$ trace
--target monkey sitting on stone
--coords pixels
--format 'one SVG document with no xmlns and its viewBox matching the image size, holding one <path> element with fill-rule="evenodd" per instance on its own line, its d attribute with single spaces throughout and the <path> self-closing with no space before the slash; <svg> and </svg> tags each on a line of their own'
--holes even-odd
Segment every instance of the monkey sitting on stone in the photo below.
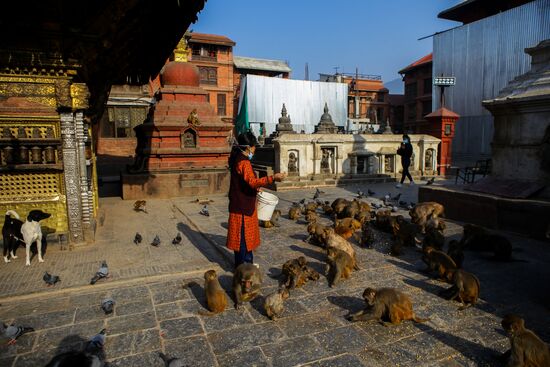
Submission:
<svg viewBox="0 0 550 367">
<path fill-rule="evenodd" d="M 421 228 L 421 233 L 425 233 L 425 228 L 427 221 L 431 218 L 437 218 L 444 215 L 444 206 L 436 202 L 422 202 L 415 205 L 409 212 L 410 217 L 412 222 L 419 225 Z"/>
<path fill-rule="evenodd" d="M 318 219 L 319 218 L 317 213 L 316 212 L 316 211 L 307 210 L 306 213 L 305 218 L 308 223 L 316 222 Z"/>
<path fill-rule="evenodd" d="M 371 224 L 368 222 L 366 222 L 362 224 L 362 230 L 361 234 L 360 245 L 363 247 L 371 248 L 375 240 L 374 231 Z"/>
<path fill-rule="evenodd" d="M 210 270 L 205 272 L 204 276 L 205 282 L 204 288 L 205 290 L 207 307 L 210 312 L 199 311 L 199 314 L 209 316 L 220 313 L 224 311 L 227 305 L 227 296 L 225 292 L 221 286 L 219 282 L 217 274 L 215 270 Z"/>
<path fill-rule="evenodd" d="M 313 244 L 323 246 L 324 248 L 324 236 L 325 230 L 330 227 L 328 227 L 323 225 L 317 221 L 316 221 L 309 223 L 307 227 L 308 236 L 304 241 L 304 242 L 308 242 Z"/>
<path fill-rule="evenodd" d="M 378 210 L 375 214 L 375 224 L 378 229 L 385 232 L 391 232 L 393 228 L 392 229 L 390 222 L 391 212 L 388 208 L 383 210 Z"/>
<path fill-rule="evenodd" d="M 506 366 L 520 366 L 545 367 L 550 366 L 550 347 L 543 341 L 532 331 L 525 328 L 524 321 L 521 317 L 513 314 L 508 314 L 502 319 L 501 324 L 508 336 L 511 344 L 511 349 L 504 353 L 501 358 L 503 363 L 506 363 Z"/>
<path fill-rule="evenodd" d="M 399 325 L 402 321 L 411 320 L 418 323 L 429 321 L 429 319 L 418 318 L 414 313 L 411 300 L 407 295 L 393 288 L 381 288 L 377 290 L 372 288 L 366 288 L 363 293 L 363 298 L 368 306 L 365 309 L 345 317 L 350 321 L 368 321 L 375 320 L 381 322 L 384 326 L 393 325 Z"/>
<path fill-rule="evenodd" d="M 355 198 L 354 200 L 348 203 L 340 214 L 339 219 L 345 218 L 354 218 L 361 210 L 361 206 L 359 202 Z"/>
<path fill-rule="evenodd" d="M 361 223 L 355 219 L 349 217 L 341 220 L 336 219 L 335 226 L 335 232 L 339 235 L 346 239 L 348 239 L 353 236 L 358 241 L 361 239 L 356 235 L 356 231 L 361 228 Z"/>
<path fill-rule="evenodd" d="M 356 270 L 359 270 L 356 259 L 356 254 L 354 249 L 350 242 L 335 233 L 333 228 L 328 228 L 324 230 L 322 238 L 325 245 L 327 249 L 331 247 L 339 249 L 349 254 L 353 260 L 354 264 L 353 268 Z"/>
<path fill-rule="evenodd" d="M 480 290 L 480 283 L 478 278 L 473 274 L 459 269 L 454 271 L 452 279 L 452 287 L 441 292 L 440 293 L 441 296 L 449 300 L 458 300 L 462 305 L 458 310 L 463 310 L 471 306 L 475 305 L 478 299 Z"/>
<path fill-rule="evenodd" d="M 355 219 L 359 221 L 362 225 L 363 224 L 372 220 L 373 216 L 372 212 L 369 210 L 361 210 L 355 217 Z"/>
<path fill-rule="evenodd" d="M 392 222 L 395 240 L 391 247 L 391 255 L 397 256 L 401 254 L 403 246 L 408 246 L 412 247 L 416 245 L 419 241 L 416 236 L 420 231 L 420 227 L 414 223 L 406 221 L 403 216 L 399 215 L 395 217 L 395 223 Z"/>
<path fill-rule="evenodd" d="M 321 207 L 322 207 L 323 211 L 326 215 L 331 215 L 333 213 L 333 209 L 329 202 L 330 201 L 325 201 Z"/>
<path fill-rule="evenodd" d="M 248 263 L 240 264 L 235 271 L 233 278 L 232 286 L 235 297 L 235 308 L 239 309 L 243 302 L 250 302 L 259 295 L 261 291 L 262 277 L 260 271 L 255 265 Z"/>
<path fill-rule="evenodd" d="M 289 292 L 286 288 L 281 288 L 276 292 L 271 294 L 266 297 L 264 303 L 264 308 L 267 315 L 272 321 L 279 317 L 283 313 L 284 309 L 284 300 L 289 299 Z"/>
<path fill-rule="evenodd" d="M 351 202 L 345 199 L 339 198 L 334 201 L 331 205 L 333 210 L 332 214 L 338 217 L 338 218 L 342 218 L 343 213 L 346 207 L 346 206 Z"/>
<path fill-rule="evenodd" d="M 290 207 L 289 211 L 288 216 L 290 220 L 298 220 L 302 213 L 302 210 L 300 206 L 294 205 Z"/>
<path fill-rule="evenodd" d="M 493 259 L 497 261 L 514 261 L 527 262 L 523 260 L 512 259 L 512 246 L 509 240 L 504 236 L 492 233 L 484 227 L 472 224 L 465 224 L 463 230 L 463 236 L 460 242 L 464 250 L 467 250 L 483 252 L 492 252 L 494 255 Z"/>
<path fill-rule="evenodd" d="M 280 227 L 280 225 L 278 221 L 281 215 L 281 211 L 277 209 L 275 209 L 269 221 L 260 221 L 260 225 L 264 228 Z"/>
<path fill-rule="evenodd" d="M 447 255 L 454 261 L 458 268 L 462 268 L 462 266 L 464 259 L 464 255 L 463 251 L 462 246 L 457 240 L 451 240 L 448 245 Z"/>
<path fill-rule="evenodd" d="M 348 279 L 353 271 L 355 262 L 348 253 L 336 248 L 330 247 L 327 250 L 327 265 L 326 274 L 331 288 L 338 283 L 341 278 Z"/>
<path fill-rule="evenodd" d="M 443 280 L 448 283 L 452 283 L 454 273 L 457 269 L 455 262 L 446 254 L 442 251 L 436 250 L 430 247 L 428 247 L 423 250 L 424 254 L 422 257 L 422 261 L 428 266 L 423 272 L 437 272 L 439 279 Z"/>
<path fill-rule="evenodd" d="M 442 250 L 445 243 L 445 237 L 443 232 L 446 227 L 445 223 L 443 220 L 436 218 L 432 218 L 427 221 L 425 228 L 426 233 L 423 240 L 423 248 L 432 247 L 438 250 Z"/>
<path fill-rule="evenodd" d="M 310 211 L 315 213 L 319 205 L 317 202 L 309 202 L 309 203 L 305 205 L 304 211 L 306 212 Z"/>
<path fill-rule="evenodd" d="M 299 288 L 310 280 L 318 280 L 320 276 L 316 271 L 307 265 L 307 259 L 303 256 L 298 257 L 300 258 L 289 260 L 283 264 L 282 269 L 282 274 L 283 276 L 282 283 L 286 288 L 290 289 Z"/>
</svg>

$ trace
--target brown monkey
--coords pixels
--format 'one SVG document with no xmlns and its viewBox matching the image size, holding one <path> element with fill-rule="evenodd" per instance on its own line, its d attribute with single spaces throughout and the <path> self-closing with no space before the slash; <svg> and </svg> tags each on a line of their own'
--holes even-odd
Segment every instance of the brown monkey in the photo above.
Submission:
<svg viewBox="0 0 550 367">
<path fill-rule="evenodd" d="M 353 218 L 361 211 L 361 207 L 359 202 L 355 199 L 353 201 L 349 202 L 347 206 L 346 206 L 341 214 L 340 218 Z"/>
<path fill-rule="evenodd" d="M 307 210 L 306 213 L 305 218 L 308 223 L 316 222 L 318 219 L 319 218 L 317 213 L 315 211 Z"/>
<path fill-rule="evenodd" d="M 503 354 L 503 359 L 506 359 L 506 366 L 513 367 L 518 367 L 523 366 L 528 367 L 546 367 L 550 366 L 550 351 L 548 345 L 539 338 L 535 333 L 530 330 L 525 328 L 523 318 L 513 314 L 508 314 L 502 319 L 501 324 L 509 337 L 511 345 L 511 349 Z"/>
<path fill-rule="evenodd" d="M 342 250 L 331 247 L 327 248 L 327 268 L 326 272 L 329 282 L 329 286 L 332 287 L 342 278 L 347 279 L 349 278 L 354 267 L 354 261 L 350 255 Z"/>
<path fill-rule="evenodd" d="M 484 227 L 472 224 L 466 224 L 463 229 L 463 236 L 460 242 L 465 250 L 468 250 L 484 252 L 492 252 L 494 255 L 493 259 L 499 261 L 520 261 L 525 262 L 525 260 L 512 259 L 512 246 L 509 240 L 504 236 L 492 233 L 486 229 Z"/>
<path fill-rule="evenodd" d="M 451 300 L 458 300 L 462 305 L 458 310 L 463 310 L 475 304 L 478 300 L 480 289 L 480 283 L 478 278 L 474 274 L 461 270 L 455 270 L 452 279 L 453 286 L 439 293 L 445 298 Z"/>
<path fill-rule="evenodd" d="M 333 209 L 333 213 L 332 214 L 337 216 L 338 218 L 342 218 L 343 213 L 346 207 L 350 202 L 349 201 L 345 199 L 339 198 L 334 201 L 331 205 Z"/>
<path fill-rule="evenodd" d="M 260 221 L 260 225 L 265 228 L 280 227 L 280 225 L 278 222 L 279 219 L 281 215 L 281 211 L 277 209 L 273 212 L 271 219 L 268 221 Z"/>
<path fill-rule="evenodd" d="M 283 283 L 286 287 L 292 289 L 305 283 L 305 279 L 303 279 L 303 274 L 302 267 L 306 265 L 308 260 L 303 256 L 297 257 L 299 258 L 289 260 L 284 263 L 282 267 Z"/>
<path fill-rule="evenodd" d="M 365 222 L 362 226 L 362 231 L 361 235 L 360 244 L 361 246 L 371 248 L 375 240 L 373 228 L 369 222 Z"/>
<path fill-rule="evenodd" d="M 233 289 L 235 296 L 235 308 L 239 309 L 243 302 L 249 302 L 258 296 L 261 290 L 262 277 L 260 271 L 255 265 L 248 263 L 240 264 L 235 271 L 233 278 Z"/>
<path fill-rule="evenodd" d="M 355 217 L 356 221 L 357 220 L 362 224 L 369 222 L 372 220 L 372 216 L 371 211 L 361 210 Z"/>
<path fill-rule="evenodd" d="M 315 202 L 309 202 L 309 203 L 305 205 L 305 211 L 307 212 L 309 211 L 316 212 L 317 208 L 318 208 L 319 204 Z"/>
<path fill-rule="evenodd" d="M 393 288 L 381 288 L 377 290 L 372 288 L 366 288 L 363 293 L 363 297 L 367 305 L 365 309 L 347 317 L 348 321 L 369 321 L 374 320 L 382 322 L 386 327 L 388 324 L 395 325 L 399 325 L 402 321 L 411 320 L 418 323 L 429 321 L 429 319 L 418 318 L 413 311 L 412 303 L 407 295 Z"/>
<path fill-rule="evenodd" d="M 333 213 L 333 209 L 329 202 L 327 201 L 326 200 L 322 206 L 322 208 L 323 210 L 326 215 L 331 215 Z"/>
<path fill-rule="evenodd" d="M 356 270 L 360 270 L 357 264 L 355 251 L 350 242 L 340 236 L 336 234 L 332 228 L 328 228 L 324 230 L 323 236 L 323 240 L 325 244 L 325 248 L 333 247 L 341 250 L 349 254 L 353 260 L 354 264 L 353 268 Z"/>
<path fill-rule="evenodd" d="M 307 280 L 311 280 L 315 281 L 319 279 L 320 278 L 320 274 L 308 265 L 306 265 L 302 267 L 303 273 Z"/>
<path fill-rule="evenodd" d="M 298 220 L 302 213 L 302 211 L 301 207 L 297 206 L 291 206 L 289 210 L 288 216 L 290 220 Z"/>
<path fill-rule="evenodd" d="M 448 248 L 447 253 L 449 256 L 454 261 L 458 268 L 462 268 L 462 266 L 464 259 L 464 255 L 463 251 L 462 246 L 457 240 L 451 240 L 448 245 Z"/>
<path fill-rule="evenodd" d="M 430 247 L 428 247 L 422 251 L 424 251 L 424 256 L 423 254 L 422 261 L 426 262 L 427 268 L 423 271 L 428 272 L 437 272 L 439 278 L 447 282 L 448 283 L 452 283 L 454 273 L 457 269 L 455 262 L 446 254 L 442 251 L 436 250 Z"/>
<path fill-rule="evenodd" d="M 225 292 L 222 288 L 219 282 L 218 277 L 215 270 L 209 270 L 204 273 L 205 284 L 204 286 L 206 295 L 207 307 L 210 312 L 199 311 L 199 314 L 204 315 L 210 316 L 224 311 L 227 305 L 227 297 Z"/>
<path fill-rule="evenodd" d="M 413 223 L 406 221 L 403 216 L 399 215 L 395 217 L 395 223 L 391 222 L 393 229 L 395 238 L 396 238 L 391 248 L 391 253 L 394 255 L 400 255 L 403 246 L 415 246 L 418 241 L 416 236 L 420 231 L 420 227 Z"/>
<path fill-rule="evenodd" d="M 304 242 L 308 242 L 324 246 L 324 230 L 330 227 L 328 227 L 321 224 L 316 221 L 309 223 L 307 227 L 308 236 L 304 241 Z"/>
<path fill-rule="evenodd" d="M 335 225 L 335 232 L 344 238 L 348 240 L 351 236 L 355 236 L 355 232 L 361 228 L 361 223 L 352 217 L 348 217 L 341 220 L 336 220 Z M 356 237 L 357 241 L 360 239 Z"/>
<path fill-rule="evenodd" d="M 438 250 L 442 250 L 445 242 L 445 237 L 443 231 L 446 227 L 445 222 L 437 218 L 432 218 L 427 221 L 425 228 L 426 235 L 424 236 L 423 243 L 423 248 L 432 247 Z"/>
<path fill-rule="evenodd" d="M 272 320 L 274 320 L 280 316 L 284 310 L 284 304 L 283 306 L 284 300 L 289 299 L 289 293 L 287 289 L 281 287 L 278 291 L 267 296 L 264 302 L 264 308 L 268 317 Z"/>
<path fill-rule="evenodd" d="M 411 221 L 421 226 L 422 232 L 423 234 L 425 231 L 425 226 L 428 219 L 433 218 L 437 218 L 444 215 L 444 206 L 436 202 L 423 202 L 415 205 L 415 207 L 408 212 L 411 217 Z"/>
<path fill-rule="evenodd" d="M 381 230 L 386 232 L 390 232 L 392 229 L 390 225 L 391 210 L 385 209 L 377 211 L 375 215 L 376 219 L 375 223 L 377 228 Z"/>
</svg>

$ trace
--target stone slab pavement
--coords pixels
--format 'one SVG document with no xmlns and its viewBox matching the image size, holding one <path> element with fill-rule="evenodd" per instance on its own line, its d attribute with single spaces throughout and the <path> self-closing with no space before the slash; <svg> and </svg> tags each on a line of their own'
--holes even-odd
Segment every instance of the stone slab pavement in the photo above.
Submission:
<svg viewBox="0 0 550 367">
<path fill-rule="evenodd" d="M 210 218 L 198 214 L 201 206 L 183 198 L 150 201 L 147 205 L 148 214 L 132 212 L 132 203 L 113 199 L 101 202 L 105 213 L 98 234 L 102 242 L 86 248 L 48 253 L 45 264 L 33 263 L 30 269 L 25 269 L 22 260 L 0 267 L 0 273 L 10 266 L 15 282 L 25 272 L 78 252 L 81 263 L 90 268 L 84 272 L 73 258 L 71 266 L 55 268 L 68 272 L 60 274 L 70 282 L 46 290 L 41 283 L 41 269 L 37 274 L 39 280 L 27 278 L 19 283 L 22 290 L 14 288 L 7 297 L 0 293 L 0 320 L 33 326 L 37 330 L 20 338 L 15 346 L 0 345 L 0 366 L 43 366 L 54 354 L 73 348 L 80 348 L 87 339 L 105 327 L 108 335 L 104 351 L 111 366 L 162 366 L 158 351 L 180 358 L 190 366 L 496 366 L 495 355 L 506 350 L 508 343 L 500 327 L 500 319 L 506 312 L 518 312 L 525 318 L 527 326 L 550 342 L 549 294 L 550 272 L 547 265 L 550 259 L 550 244 L 506 234 L 518 249 L 513 255 L 529 262 L 494 263 L 482 254 L 466 253 L 465 269 L 476 274 L 481 280 L 481 299 L 477 306 L 458 312 L 458 304 L 438 298 L 437 292 L 448 286 L 423 274 L 419 253 L 410 248 L 399 258 L 387 255 L 390 239 L 386 234 L 376 232 L 376 243 L 371 250 L 355 246 L 361 269 L 333 288 L 329 288 L 325 277 L 292 291 L 282 319 L 269 322 L 262 309 L 262 296 L 238 311 L 229 306 L 224 313 L 210 317 L 197 314 L 205 307 L 202 272 L 208 268 L 218 269 L 222 285 L 230 295 L 232 253 L 224 248 L 227 217 L 227 198 L 217 194 L 209 206 Z M 261 229 L 262 243 L 254 257 L 264 275 L 263 297 L 276 290 L 282 262 L 304 254 L 312 267 L 321 272 L 324 268 L 324 254 L 319 247 L 304 243 L 305 224 L 281 218 L 281 228 Z M 432 319 L 423 325 L 406 322 L 399 326 L 387 327 L 374 323 L 349 323 L 343 316 L 363 308 L 362 291 L 367 287 L 397 287 L 411 296 L 418 316 Z M 91 286 L 87 284 L 99 261 L 104 257 L 112 264 L 113 279 Z M 279 192 L 281 210 L 285 213 L 292 202 L 313 195 L 313 189 Z M 163 242 L 158 248 L 130 243 L 138 227 L 148 242 L 158 232 Z M 356 187 L 324 189 L 323 199 L 332 200 L 337 197 L 353 197 Z M 99 304 L 108 295 L 117 301 L 114 314 L 107 316 L 101 312 Z M 178 229 L 184 233 L 184 245 L 175 248 L 163 238 L 171 239 Z M 380 196 L 386 192 L 397 193 L 391 184 L 369 185 Z M 401 200 L 416 201 L 416 188 L 405 186 Z M 460 224 L 448 222 L 447 237 L 457 237 L 461 231 Z"/>
</svg>

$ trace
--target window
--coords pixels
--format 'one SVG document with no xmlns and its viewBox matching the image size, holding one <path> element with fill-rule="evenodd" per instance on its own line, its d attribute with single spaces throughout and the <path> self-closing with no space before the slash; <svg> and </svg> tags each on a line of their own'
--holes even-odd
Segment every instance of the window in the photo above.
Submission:
<svg viewBox="0 0 550 367">
<path fill-rule="evenodd" d="M 192 59 L 197 60 L 216 61 L 218 52 L 217 47 L 213 45 L 203 44 L 192 44 Z"/>
<path fill-rule="evenodd" d="M 102 136 L 104 137 L 125 138 L 134 137 L 135 135 L 133 128 L 138 125 L 144 122 L 146 118 L 147 111 L 147 107 L 126 107 L 110 106 L 107 110 L 107 120 L 105 125 L 102 129 Z"/>
<path fill-rule="evenodd" d="M 217 85 L 217 68 L 213 67 L 199 67 L 200 81 L 201 84 Z"/>
<path fill-rule="evenodd" d="M 227 115 L 226 114 L 226 95 L 224 94 L 217 94 L 217 107 L 218 115 L 223 116 Z"/>
<path fill-rule="evenodd" d="M 411 100 L 417 97 L 417 84 L 415 81 L 414 83 L 410 83 L 405 85 L 405 99 L 407 100 Z"/>
<path fill-rule="evenodd" d="M 432 94 L 432 78 L 426 78 L 428 79 L 424 79 L 423 94 Z"/>
<path fill-rule="evenodd" d="M 428 114 L 432 111 L 432 101 L 430 100 L 426 101 L 423 101 L 422 104 L 422 116 L 424 116 Z"/>
<path fill-rule="evenodd" d="M 380 102 L 384 102 L 385 96 L 383 93 L 378 93 L 377 97 L 377 101 Z"/>
</svg>

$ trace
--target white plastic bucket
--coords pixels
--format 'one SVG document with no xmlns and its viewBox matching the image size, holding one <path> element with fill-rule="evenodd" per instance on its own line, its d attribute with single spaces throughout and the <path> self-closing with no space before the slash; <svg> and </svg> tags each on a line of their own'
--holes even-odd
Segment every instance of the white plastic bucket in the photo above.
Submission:
<svg viewBox="0 0 550 367">
<path fill-rule="evenodd" d="M 258 219 L 264 221 L 269 221 L 271 218 L 277 204 L 278 204 L 279 198 L 275 195 L 272 194 L 265 191 L 260 191 L 257 196 L 257 205 Z"/>
</svg>

